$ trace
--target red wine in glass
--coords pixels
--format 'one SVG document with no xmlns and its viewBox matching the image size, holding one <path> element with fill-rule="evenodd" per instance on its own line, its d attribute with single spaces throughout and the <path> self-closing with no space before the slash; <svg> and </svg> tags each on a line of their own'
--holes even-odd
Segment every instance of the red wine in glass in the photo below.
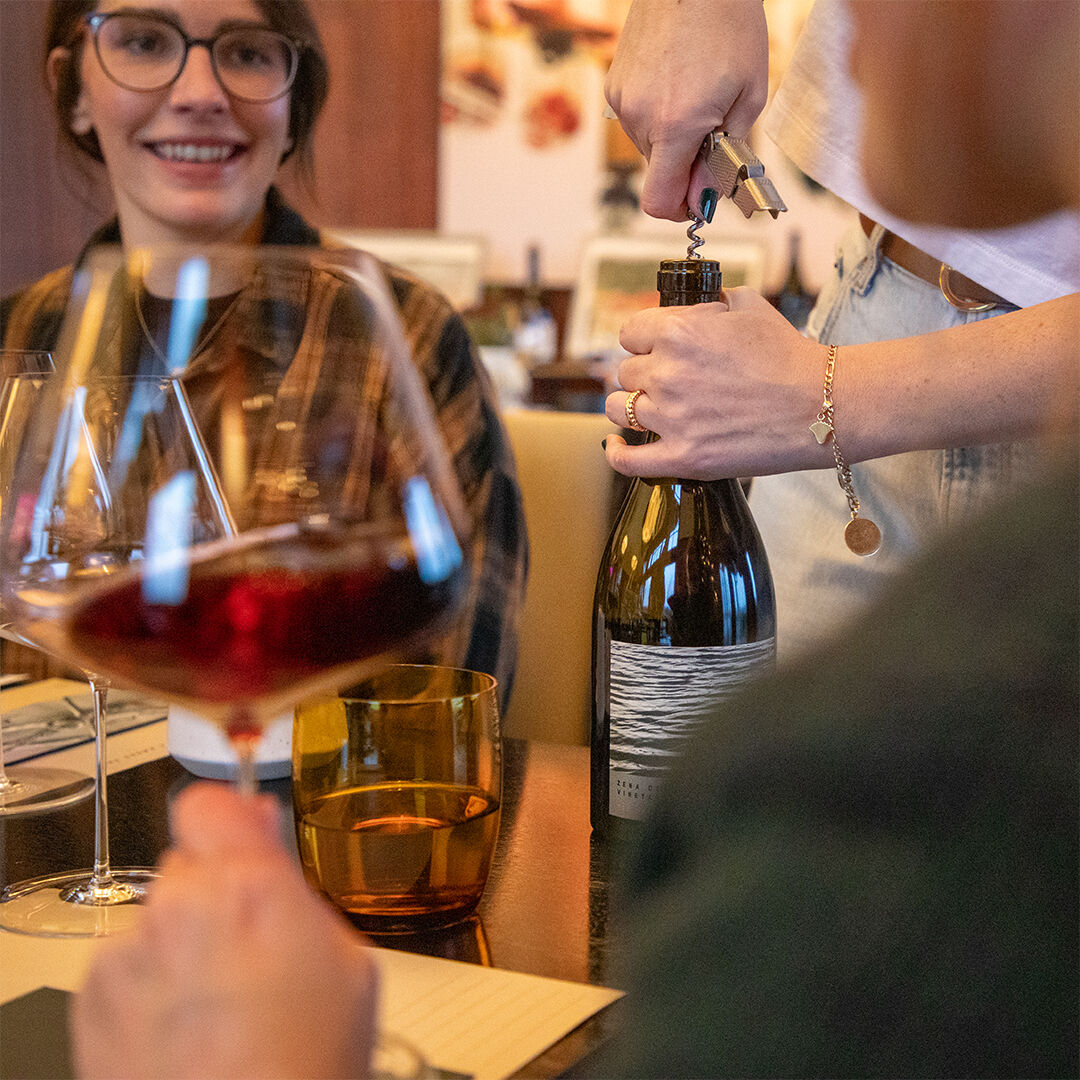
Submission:
<svg viewBox="0 0 1080 1080">
<path fill-rule="evenodd" d="M 453 610 L 465 578 L 459 561 L 439 576 L 423 573 L 407 536 L 383 534 L 361 527 L 332 539 L 288 527 L 262 539 L 248 535 L 242 547 L 210 545 L 207 556 L 153 572 L 144 568 L 105 582 L 76 607 L 67 620 L 38 631 L 47 638 L 54 633 L 66 655 L 104 657 L 114 680 L 203 709 L 240 702 L 259 703 L 257 714 L 246 708 L 227 710 L 220 719 L 231 739 L 245 737 L 248 726 L 261 727 L 260 717 L 276 715 L 277 702 L 336 685 L 379 663 L 386 663 L 438 629 L 446 612 Z M 187 578 L 181 598 L 168 595 L 178 569 Z"/>
</svg>

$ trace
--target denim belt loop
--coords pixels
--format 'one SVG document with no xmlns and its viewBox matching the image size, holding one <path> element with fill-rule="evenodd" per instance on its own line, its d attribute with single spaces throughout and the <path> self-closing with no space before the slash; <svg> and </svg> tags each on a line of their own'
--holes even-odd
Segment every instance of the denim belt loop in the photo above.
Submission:
<svg viewBox="0 0 1080 1080">
<path fill-rule="evenodd" d="M 866 239 L 866 252 L 853 269 L 850 279 L 850 287 L 859 295 L 866 295 L 883 258 L 881 251 L 882 241 L 887 231 L 881 224 L 875 223 L 869 235 Z"/>
</svg>

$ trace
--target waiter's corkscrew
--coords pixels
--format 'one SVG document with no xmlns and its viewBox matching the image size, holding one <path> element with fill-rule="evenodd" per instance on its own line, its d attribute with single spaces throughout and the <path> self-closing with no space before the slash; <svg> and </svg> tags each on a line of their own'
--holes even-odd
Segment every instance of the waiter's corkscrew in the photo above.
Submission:
<svg viewBox="0 0 1080 1080">
<path fill-rule="evenodd" d="M 715 180 L 715 186 L 719 196 L 731 198 L 748 219 L 754 211 L 768 211 L 774 219 L 787 208 L 771 180 L 766 177 L 764 166 L 745 141 L 717 129 L 705 138 L 699 154 Z"/>
</svg>

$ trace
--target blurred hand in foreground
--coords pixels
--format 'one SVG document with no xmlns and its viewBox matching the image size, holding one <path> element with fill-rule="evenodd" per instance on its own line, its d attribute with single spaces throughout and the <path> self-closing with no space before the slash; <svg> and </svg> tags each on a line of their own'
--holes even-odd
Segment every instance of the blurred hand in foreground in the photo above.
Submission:
<svg viewBox="0 0 1080 1080">
<path fill-rule="evenodd" d="M 173 845 L 135 930 L 103 947 L 72 1010 L 72 1035 L 77 1072 L 84 1077 L 357 1077 L 367 1075 L 374 1036 L 377 972 L 359 937 L 338 914 L 313 893 L 279 838 L 279 809 L 271 796 L 244 799 L 227 785 L 200 783 L 183 790 L 173 806 Z"/>
</svg>

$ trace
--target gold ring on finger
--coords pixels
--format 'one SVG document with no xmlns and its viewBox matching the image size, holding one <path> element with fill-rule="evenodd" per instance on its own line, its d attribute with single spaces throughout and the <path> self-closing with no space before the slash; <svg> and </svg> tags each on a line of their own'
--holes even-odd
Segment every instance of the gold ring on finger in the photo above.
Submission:
<svg viewBox="0 0 1080 1080">
<path fill-rule="evenodd" d="M 631 429 L 641 432 L 648 430 L 640 422 L 637 418 L 635 408 L 637 400 L 644 392 L 641 388 L 632 392 L 627 399 L 625 406 L 625 412 L 628 425 Z"/>
</svg>

